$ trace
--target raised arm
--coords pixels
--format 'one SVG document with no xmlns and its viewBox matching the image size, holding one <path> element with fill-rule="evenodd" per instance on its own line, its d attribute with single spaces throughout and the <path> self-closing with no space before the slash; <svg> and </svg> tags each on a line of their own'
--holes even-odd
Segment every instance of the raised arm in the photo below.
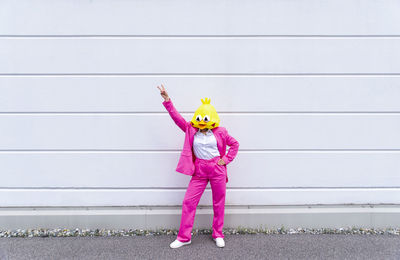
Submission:
<svg viewBox="0 0 400 260">
<path fill-rule="evenodd" d="M 161 85 L 162 87 L 161 89 L 158 85 L 157 87 L 159 88 L 161 96 L 164 98 L 164 102 L 162 103 L 167 110 L 169 114 L 173 120 L 180 129 L 185 132 L 187 127 L 187 122 L 175 108 L 164 87 L 162 83 Z"/>
</svg>

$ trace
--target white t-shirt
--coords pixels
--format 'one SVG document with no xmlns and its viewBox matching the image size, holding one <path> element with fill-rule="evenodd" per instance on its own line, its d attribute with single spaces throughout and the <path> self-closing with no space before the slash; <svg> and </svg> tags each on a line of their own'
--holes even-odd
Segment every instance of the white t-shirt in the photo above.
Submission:
<svg viewBox="0 0 400 260">
<path fill-rule="evenodd" d="M 211 129 L 210 129 L 205 133 L 207 134 L 201 133 L 200 128 L 194 136 L 193 147 L 194 153 L 197 158 L 204 159 L 208 160 L 220 155 L 217 145 L 217 142 L 215 137 Z"/>
</svg>

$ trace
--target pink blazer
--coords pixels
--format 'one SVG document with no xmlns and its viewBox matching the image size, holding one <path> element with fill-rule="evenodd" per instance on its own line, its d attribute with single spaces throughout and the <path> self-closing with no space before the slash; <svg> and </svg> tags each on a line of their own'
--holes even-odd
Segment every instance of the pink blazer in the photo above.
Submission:
<svg viewBox="0 0 400 260">
<path fill-rule="evenodd" d="M 163 104 L 166 109 L 173 120 L 178 126 L 181 130 L 185 132 L 185 138 L 183 147 L 176 170 L 178 172 L 188 175 L 193 175 L 195 168 L 194 162 L 195 160 L 195 156 L 192 147 L 193 145 L 194 135 L 199 130 L 191 125 L 190 121 L 186 122 L 186 121 L 175 108 L 171 100 L 167 101 L 164 101 Z M 229 135 L 227 130 L 223 127 L 217 127 L 212 130 L 215 137 L 216 137 L 218 149 L 221 155 L 221 159 L 225 161 L 227 166 L 236 156 L 238 151 L 239 146 L 239 142 L 231 136 Z M 226 145 L 231 147 L 226 155 Z"/>
</svg>

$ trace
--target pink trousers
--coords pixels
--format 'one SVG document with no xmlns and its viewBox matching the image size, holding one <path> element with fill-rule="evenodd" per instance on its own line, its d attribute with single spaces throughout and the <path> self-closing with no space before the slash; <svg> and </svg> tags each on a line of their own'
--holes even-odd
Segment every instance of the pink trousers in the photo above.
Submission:
<svg viewBox="0 0 400 260">
<path fill-rule="evenodd" d="M 213 211 L 214 213 L 212 227 L 212 238 L 224 237 L 222 232 L 224 221 L 225 199 L 226 194 L 227 170 L 226 165 L 217 165 L 220 157 L 218 156 L 208 160 L 196 158 L 195 163 L 195 172 L 192 177 L 186 191 L 182 205 L 182 210 L 181 221 L 177 239 L 182 242 L 186 242 L 191 240 L 191 233 L 193 226 L 197 206 L 209 180 L 212 189 Z"/>
</svg>

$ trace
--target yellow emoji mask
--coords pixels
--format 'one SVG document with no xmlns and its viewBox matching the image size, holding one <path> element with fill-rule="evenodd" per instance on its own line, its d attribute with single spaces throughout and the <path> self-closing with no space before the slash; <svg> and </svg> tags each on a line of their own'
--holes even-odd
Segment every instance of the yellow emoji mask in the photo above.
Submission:
<svg viewBox="0 0 400 260">
<path fill-rule="evenodd" d="M 211 129 L 215 128 L 219 126 L 220 120 L 215 108 L 210 103 L 210 99 L 208 98 L 202 99 L 201 98 L 202 104 L 196 111 L 191 121 L 191 125 L 197 128 L 203 129 L 206 128 Z"/>
</svg>

